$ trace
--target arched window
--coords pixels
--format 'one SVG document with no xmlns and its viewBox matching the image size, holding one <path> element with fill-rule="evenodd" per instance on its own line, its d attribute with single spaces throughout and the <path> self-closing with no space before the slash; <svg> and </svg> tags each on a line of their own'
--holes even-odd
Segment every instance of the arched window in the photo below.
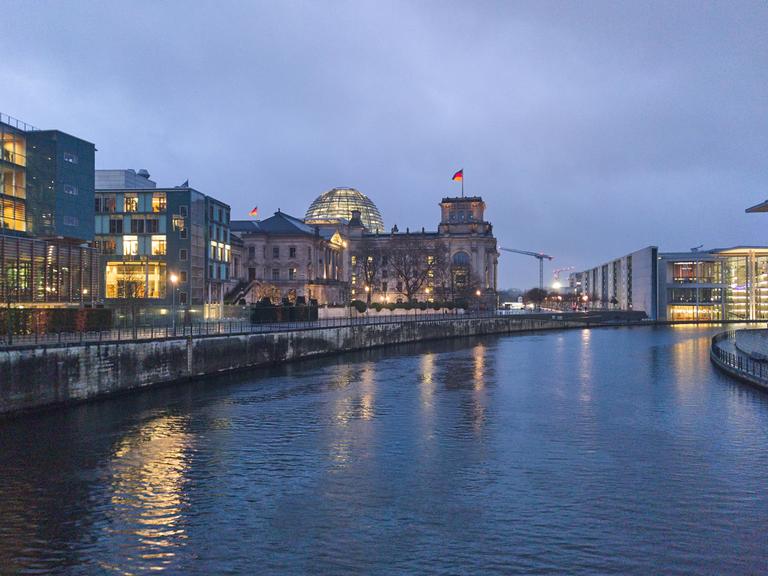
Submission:
<svg viewBox="0 0 768 576">
<path fill-rule="evenodd" d="M 452 258 L 452 262 L 454 266 L 461 267 L 470 267 L 470 256 L 465 252 L 461 251 L 454 254 Z"/>
</svg>

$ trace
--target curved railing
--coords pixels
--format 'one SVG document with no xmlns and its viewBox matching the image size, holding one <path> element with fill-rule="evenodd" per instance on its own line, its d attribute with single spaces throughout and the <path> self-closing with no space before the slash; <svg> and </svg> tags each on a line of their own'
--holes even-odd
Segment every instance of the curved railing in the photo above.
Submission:
<svg viewBox="0 0 768 576">
<path fill-rule="evenodd" d="M 733 376 L 768 390 L 768 362 L 756 360 L 741 352 L 735 347 L 736 331 L 731 330 L 714 335 L 711 340 L 710 353 L 711 361 L 722 370 Z M 730 343 L 733 351 L 724 348 L 722 344 L 726 341 Z"/>
</svg>

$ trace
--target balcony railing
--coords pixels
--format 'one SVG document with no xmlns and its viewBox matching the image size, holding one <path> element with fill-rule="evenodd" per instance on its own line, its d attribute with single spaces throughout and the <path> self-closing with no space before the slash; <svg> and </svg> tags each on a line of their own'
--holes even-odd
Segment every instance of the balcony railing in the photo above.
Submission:
<svg viewBox="0 0 768 576">
<path fill-rule="evenodd" d="M 4 123 L 20 130 L 25 131 L 38 131 L 39 129 L 32 125 L 10 116 L 0 112 L 0 122 Z"/>
</svg>

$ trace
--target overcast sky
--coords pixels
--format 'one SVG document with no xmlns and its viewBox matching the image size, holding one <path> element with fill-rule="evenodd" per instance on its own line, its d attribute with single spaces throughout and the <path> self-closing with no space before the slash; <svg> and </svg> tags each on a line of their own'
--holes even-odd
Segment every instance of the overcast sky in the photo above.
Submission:
<svg viewBox="0 0 768 576">
<path fill-rule="evenodd" d="M 336 186 L 354 186 L 377 202 L 387 226 L 436 229 L 441 197 L 461 192 L 450 175 L 464 167 L 466 193 L 483 196 L 499 245 L 554 254 L 553 266 L 585 268 L 650 244 L 672 251 L 740 244 L 767 244 L 768 215 L 746 215 L 744 209 L 768 197 L 768 2 L 530 2 L 324 1 L 290 2 L 53 1 L 3 0 L 0 27 L 0 111 L 42 128 L 58 128 L 97 144 L 97 168 L 147 168 L 159 185 L 177 185 L 187 179 L 194 188 L 230 203 L 236 219 L 258 204 L 263 218 L 279 208 L 300 217 L 317 194 Z M 500 287 L 530 287 L 537 283 L 536 260 L 503 253 L 500 258 Z"/>
</svg>

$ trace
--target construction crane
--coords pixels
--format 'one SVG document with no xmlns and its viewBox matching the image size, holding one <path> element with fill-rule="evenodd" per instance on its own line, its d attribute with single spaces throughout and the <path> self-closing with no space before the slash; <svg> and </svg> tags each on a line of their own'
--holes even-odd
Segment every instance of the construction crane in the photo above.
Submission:
<svg viewBox="0 0 768 576">
<path fill-rule="evenodd" d="M 543 253 L 537 252 L 525 251 L 516 249 L 512 249 L 501 247 L 500 249 L 504 251 L 530 256 L 539 259 L 539 288 L 543 290 L 544 285 L 543 278 L 543 263 L 544 259 L 551 260 L 554 258 L 551 256 Z"/>
</svg>

